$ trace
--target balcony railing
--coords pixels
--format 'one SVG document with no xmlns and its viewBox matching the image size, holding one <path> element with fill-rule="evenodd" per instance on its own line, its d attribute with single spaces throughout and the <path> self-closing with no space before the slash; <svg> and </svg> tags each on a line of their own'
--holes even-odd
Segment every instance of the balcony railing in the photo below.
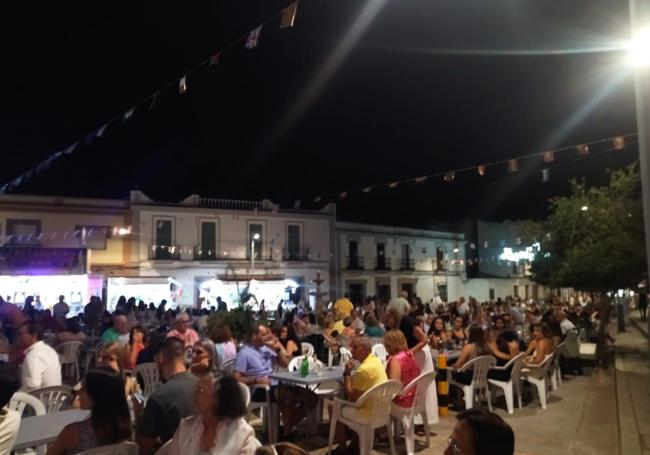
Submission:
<svg viewBox="0 0 650 455">
<path fill-rule="evenodd" d="M 311 256 L 309 248 L 305 249 L 301 249 L 296 251 L 295 250 L 283 249 L 282 254 L 282 261 L 311 261 Z"/>
<path fill-rule="evenodd" d="M 360 256 L 355 256 L 349 257 L 350 256 L 346 257 L 346 269 L 351 270 L 363 270 L 364 268 L 364 258 Z"/>
<path fill-rule="evenodd" d="M 382 270 L 392 270 L 392 258 L 388 258 L 384 256 L 378 256 L 380 257 L 375 257 L 375 270 L 381 271 Z"/>
<path fill-rule="evenodd" d="M 415 266 L 414 259 L 403 258 L 399 258 L 399 267 L 400 271 L 413 271 L 415 270 Z"/>
<path fill-rule="evenodd" d="M 148 256 L 149 260 L 181 260 L 181 247 L 176 245 L 150 245 L 149 250 L 149 254 Z"/>
</svg>

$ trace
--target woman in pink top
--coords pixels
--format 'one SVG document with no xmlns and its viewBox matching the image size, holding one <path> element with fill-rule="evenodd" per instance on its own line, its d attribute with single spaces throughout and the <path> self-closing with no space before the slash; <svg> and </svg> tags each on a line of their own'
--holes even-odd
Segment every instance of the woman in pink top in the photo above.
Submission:
<svg viewBox="0 0 650 455">
<path fill-rule="evenodd" d="M 389 380 L 394 379 L 399 380 L 405 387 L 421 374 L 421 370 L 408 346 L 405 336 L 400 330 L 394 329 L 387 332 L 384 336 L 383 343 L 389 356 L 387 360 L 386 372 Z M 413 388 L 405 395 L 399 395 L 394 398 L 394 403 L 401 407 L 411 407 L 416 390 Z"/>
</svg>

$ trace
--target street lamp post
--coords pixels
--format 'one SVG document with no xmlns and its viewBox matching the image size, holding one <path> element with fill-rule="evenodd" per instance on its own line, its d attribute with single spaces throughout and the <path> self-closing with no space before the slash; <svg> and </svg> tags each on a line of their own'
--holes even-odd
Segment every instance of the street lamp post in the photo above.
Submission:
<svg viewBox="0 0 650 455">
<path fill-rule="evenodd" d="M 252 238 L 251 243 L 251 273 L 255 272 L 254 271 L 255 251 L 255 241 L 259 240 L 260 239 L 260 235 L 259 233 L 255 233 Z"/>
<path fill-rule="evenodd" d="M 650 134 L 650 66 L 650 22 L 650 0 L 629 0 L 630 7 L 631 29 L 633 39 L 631 47 L 631 57 L 635 58 L 635 87 L 639 157 L 643 199 L 644 224 L 646 247 L 647 264 L 650 266 L 650 151 L 648 142 Z M 650 319 L 648 323 L 650 329 Z"/>
</svg>

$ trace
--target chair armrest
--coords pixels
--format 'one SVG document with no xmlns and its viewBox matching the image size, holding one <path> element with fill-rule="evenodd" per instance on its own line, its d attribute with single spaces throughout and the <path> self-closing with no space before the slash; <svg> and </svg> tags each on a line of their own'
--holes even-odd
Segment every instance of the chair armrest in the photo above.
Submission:
<svg viewBox="0 0 650 455">
<path fill-rule="evenodd" d="M 341 399 L 337 397 L 334 401 L 334 405 L 337 406 L 349 406 L 357 408 L 361 407 L 361 404 L 358 402 L 349 402 L 351 401 Z"/>
<path fill-rule="evenodd" d="M 524 367 L 527 368 L 539 368 L 543 365 L 539 364 L 529 363 L 524 363 Z"/>
<path fill-rule="evenodd" d="M 490 370 L 505 371 L 509 369 L 504 366 L 494 366 L 490 367 Z"/>
</svg>

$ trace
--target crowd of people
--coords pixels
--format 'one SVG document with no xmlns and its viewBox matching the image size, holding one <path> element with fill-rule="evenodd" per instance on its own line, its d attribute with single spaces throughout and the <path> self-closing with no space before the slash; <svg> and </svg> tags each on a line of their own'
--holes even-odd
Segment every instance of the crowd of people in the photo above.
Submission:
<svg viewBox="0 0 650 455">
<path fill-rule="evenodd" d="M 571 332 L 585 338 L 595 337 L 608 317 L 608 307 L 589 301 L 562 302 L 557 299 L 525 302 L 512 298 L 481 303 L 472 298 L 446 304 L 434 301 L 425 304 L 417 297 L 403 292 L 389 301 L 369 297 L 356 307 L 347 296 L 312 309 L 296 304 L 290 309 L 280 303 L 273 312 L 261 307 L 243 340 L 234 339 L 233 328 L 221 323 L 207 327 L 210 314 L 228 309 L 177 309 L 121 297 L 113 314 L 106 311 L 100 299 L 94 296 L 79 315 L 71 316 L 63 296 L 51 311 L 36 309 L 28 296 L 23 308 L 0 299 L 0 362 L 1 399 L 5 405 L 15 390 L 26 391 L 62 384 L 62 373 L 55 346 L 72 340 L 97 346 L 97 354 L 80 382 L 73 387 L 75 397 L 68 406 L 91 410 L 89 419 L 66 426 L 48 450 L 48 455 L 77 453 L 90 448 L 132 439 L 139 445 L 141 455 L 150 455 L 169 440 L 172 453 L 255 453 L 261 446 L 252 427 L 245 421 L 246 407 L 239 383 L 250 387 L 250 400 L 276 403 L 282 418 L 281 439 L 291 438 L 295 428 L 316 406 L 319 398 L 309 389 L 278 384 L 268 376 L 277 368 L 286 368 L 293 357 L 302 355 L 302 340 L 316 340 L 316 361 L 341 363 L 343 370 L 341 396 L 354 403 L 366 390 L 393 378 L 405 385 L 423 373 L 434 370 L 435 355 L 446 350 L 461 351 L 453 366 L 456 370 L 477 356 L 492 355 L 501 366 L 523 351 L 528 365 L 539 364 Z M 474 432 L 484 431 L 472 425 L 488 424 L 496 429 L 487 436 L 499 439 L 499 453 L 510 454 L 512 432 L 502 420 L 478 410 L 470 410 L 458 416 L 457 427 L 471 427 Z M 154 362 L 164 383 L 153 393 L 144 398 L 142 382 L 130 372 L 139 364 Z M 11 444 L 12 439 L 1 435 L 16 433 L 19 419 L 7 409 L 0 420 L 0 452 Z M 335 436 L 338 454 L 357 451 L 358 443 L 339 424 Z M 427 389 L 426 410 L 429 425 L 439 421 L 435 383 Z M 448 442 L 452 449 L 478 443 L 480 437 L 468 440 L 456 430 Z M 380 340 L 387 351 L 386 368 L 372 353 L 372 344 Z M 394 398 L 397 406 L 410 407 L 415 391 Z M 564 364 L 566 374 L 581 374 L 579 363 Z M 471 380 L 471 371 L 456 373 L 455 380 L 464 384 Z M 352 357 L 345 362 L 341 360 L 342 347 L 348 349 Z M 369 413 L 364 407 L 347 412 Z"/>
</svg>

